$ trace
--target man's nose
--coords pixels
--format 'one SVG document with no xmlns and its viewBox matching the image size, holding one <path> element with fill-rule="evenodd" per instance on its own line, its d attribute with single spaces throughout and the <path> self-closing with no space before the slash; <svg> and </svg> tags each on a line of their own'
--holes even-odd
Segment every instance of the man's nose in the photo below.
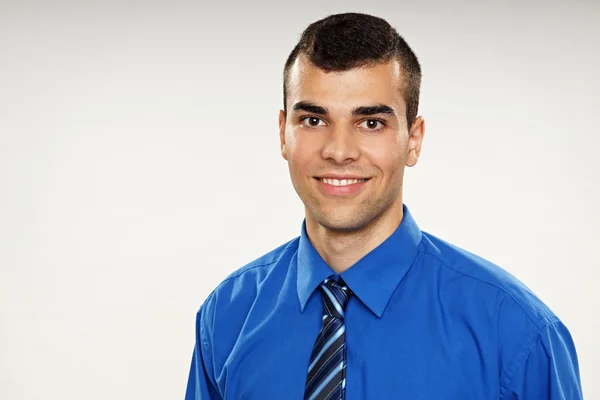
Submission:
<svg viewBox="0 0 600 400">
<path fill-rule="evenodd" d="M 360 153 L 359 149 L 358 132 L 350 127 L 343 125 L 345 126 L 332 127 L 327 134 L 327 137 L 322 150 L 322 157 L 325 159 L 329 159 L 338 163 L 345 163 L 356 160 Z"/>
</svg>

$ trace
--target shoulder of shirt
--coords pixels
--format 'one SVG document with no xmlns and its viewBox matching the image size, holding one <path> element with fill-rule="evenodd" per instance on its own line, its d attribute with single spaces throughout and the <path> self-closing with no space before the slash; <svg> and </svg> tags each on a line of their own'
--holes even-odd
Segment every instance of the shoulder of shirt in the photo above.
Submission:
<svg viewBox="0 0 600 400">
<path fill-rule="evenodd" d="M 502 292 L 518 306 L 539 329 L 559 320 L 555 314 L 535 293 L 520 280 L 503 268 L 492 262 L 429 233 L 423 232 L 421 252 L 439 260 L 441 266 L 481 284 L 490 286 Z"/>
<path fill-rule="evenodd" d="M 242 266 L 236 269 L 224 278 L 211 293 L 209 297 L 213 296 L 217 291 L 224 289 L 227 285 L 238 282 L 243 278 L 252 275 L 252 279 L 249 280 L 256 283 L 256 279 L 268 273 L 270 269 L 280 261 L 289 261 L 290 257 L 298 250 L 299 237 L 296 237 Z"/>
</svg>

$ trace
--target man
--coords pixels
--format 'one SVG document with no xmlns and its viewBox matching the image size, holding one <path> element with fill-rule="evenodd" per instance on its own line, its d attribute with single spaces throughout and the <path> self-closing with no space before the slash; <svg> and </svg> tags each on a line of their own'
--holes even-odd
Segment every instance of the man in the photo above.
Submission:
<svg viewBox="0 0 600 400">
<path fill-rule="evenodd" d="M 300 236 L 234 272 L 209 295 L 197 314 L 195 347 L 185 399 L 432 399 L 582 399 L 575 346 L 566 327 L 529 289 L 498 266 L 420 230 L 402 200 L 403 168 L 416 165 L 425 135 L 423 118 L 417 116 L 421 70 L 415 53 L 386 21 L 370 15 L 352 13 L 329 16 L 308 26 L 284 67 L 284 109 L 279 114 L 281 152 L 289 167 L 291 180 L 306 209 Z"/>
</svg>

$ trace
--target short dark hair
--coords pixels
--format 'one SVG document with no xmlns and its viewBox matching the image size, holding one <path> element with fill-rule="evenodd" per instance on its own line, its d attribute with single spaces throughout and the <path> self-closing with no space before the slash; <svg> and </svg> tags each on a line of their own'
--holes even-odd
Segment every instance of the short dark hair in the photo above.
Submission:
<svg viewBox="0 0 600 400">
<path fill-rule="evenodd" d="M 290 54 L 285 64 L 283 78 L 284 111 L 286 111 L 287 91 L 287 83 L 289 79 L 289 70 L 300 54 L 305 55 L 312 64 L 326 71 L 344 71 L 363 66 L 372 66 L 394 60 L 398 60 L 403 70 L 405 77 L 402 90 L 406 104 L 406 112 L 407 124 L 409 129 L 417 116 L 421 81 L 421 67 L 415 54 L 406 42 L 386 20 L 375 16 L 361 13 L 342 13 L 328 16 L 309 25 L 303 32 L 299 41 Z"/>
</svg>

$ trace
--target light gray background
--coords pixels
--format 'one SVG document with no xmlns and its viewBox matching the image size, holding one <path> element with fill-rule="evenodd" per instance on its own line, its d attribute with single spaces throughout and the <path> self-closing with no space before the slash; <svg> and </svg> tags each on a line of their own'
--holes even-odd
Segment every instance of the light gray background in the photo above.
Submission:
<svg viewBox="0 0 600 400">
<path fill-rule="evenodd" d="M 423 65 L 422 113 L 428 128 L 419 165 L 407 172 L 405 199 L 421 228 L 498 263 L 524 281 L 567 323 L 577 344 L 586 399 L 600 398 L 597 368 L 600 363 L 598 308 L 599 172 L 598 147 L 600 4 L 592 1 L 533 2 L 401 1 L 377 3 L 305 0 L 301 2 L 138 2 L 0 2 L 0 399 L 182 399 L 193 345 L 195 312 L 211 290 L 233 270 L 299 234 L 304 211 L 289 181 L 286 164 L 279 154 L 277 113 L 281 105 L 281 72 L 285 59 L 307 24 L 336 11 L 365 11 L 387 18 L 414 48 Z"/>
</svg>

